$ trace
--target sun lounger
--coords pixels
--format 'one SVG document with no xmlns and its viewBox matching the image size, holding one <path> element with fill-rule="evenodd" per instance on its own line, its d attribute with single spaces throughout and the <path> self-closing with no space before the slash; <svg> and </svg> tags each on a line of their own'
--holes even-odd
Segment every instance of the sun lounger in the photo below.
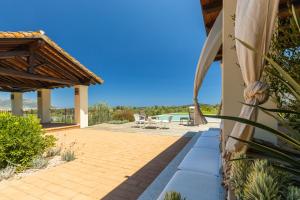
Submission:
<svg viewBox="0 0 300 200">
<path fill-rule="evenodd" d="M 171 123 L 173 118 L 173 116 L 169 116 L 167 120 L 161 120 L 161 123 L 164 125 L 160 128 L 164 129 L 168 129 L 167 125 Z"/>
<path fill-rule="evenodd" d="M 134 114 L 135 123 L 137 127 L 141 127 L 140 126 L 145 124 L 146 120 L 144 119 L 146 118 L 138 114 Z"/>
<path fill-rule="evenodd" d="M 146 121 L 145 124 L 145 128 L 151 128 L 155 129 L 160 127 L 159 126 L 161 122 L 162 121 L 158 119 L 160 118 L 153 116 L 149 116 Z"/>
<path fill-rule="evenodd" d="M 189 119 L 187 123 L 187 125 L 189 125 L 193 126 L 194 124 L 194 111 L 190 111 L 189 109 Z"/>
</svg>

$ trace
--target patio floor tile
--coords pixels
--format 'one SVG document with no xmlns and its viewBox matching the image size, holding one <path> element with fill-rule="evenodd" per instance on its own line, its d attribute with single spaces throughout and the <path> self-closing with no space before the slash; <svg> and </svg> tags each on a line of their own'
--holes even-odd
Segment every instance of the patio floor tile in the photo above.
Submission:
<svg viewBox="0 0 300 200">
<path fill-rule="evenodd" d="M 57 200 L 64 199 L 82 200 L 91 199 L 95 199 L 116 200 L 121 199 L 132 200 L 137 198 L 186 144 L 190 138 L 177 136 L 135 133 L 115 132 L 90 128 L 86 129 L 74 129 L 50 133 L 59 138 L 58 144 L 63 143 L 68 145 L 75 142 L 74 148 L 77 155 L 75 160 L 49 169 L 44 169 L 23 178 L 14 180 L 4 181 L 0 183 L 0 199 L 16 199 L 20 200 L 25 199 Z"/>
</svg>

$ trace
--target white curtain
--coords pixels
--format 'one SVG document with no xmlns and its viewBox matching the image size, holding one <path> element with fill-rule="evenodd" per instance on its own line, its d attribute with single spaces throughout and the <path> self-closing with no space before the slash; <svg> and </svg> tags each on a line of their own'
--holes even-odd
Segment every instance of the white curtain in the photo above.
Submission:
<svg viewBox="0 0 300 200">
<path fill-rule="evenodd" d="M 209 33 L 201 52 L 198 62 L 195 76 L 194 85 L 194 97 L 195 111 L 194 124 L 197 125 L 202 124 L 206 124 L 207 122 L 200 109 L 200 107 L 198 101 L 198 94 L 204 78 L 210 66 L 213 62 L 221 46 L 222 42 L 222 21 L 223 15 L 221 10 L 212 28 Z"/>
<path fill-rule="evenodd" d="M 275 20 L 277 13 L 279 0 L 238 0 L 237 3 L 235 25 L 235 37 L 240 40 L 245 42 L 254 48 L 259 53 L 256 53 L 246 47 L 237 40 L 236 41 L 236 48 L 238 60 L 241 70 L 243 79 L 246 85 L 244 92 L 245 103 L 253 105 L 257 105 L 262 104 L 268 100 L 269 94 L 268 85 L 260 80 L 264 65 L 264 60 L 261 54 L 265 54 L 268 52 Z M 248 140 L 253 136 L 253 128 L 244 124 L 236 123 L 230 135 L 241 139 Z M 241 110 L 240 117 L 252 120 L 256 120 L 257 116 L 257 110 L 256 108 L 243 105 Z M 234 139 L 229 138 L 226 144 L 226 150 L 231 152 L 235 151 L 239 151 L 243 148 L 244 144 Z"/>
</svg>

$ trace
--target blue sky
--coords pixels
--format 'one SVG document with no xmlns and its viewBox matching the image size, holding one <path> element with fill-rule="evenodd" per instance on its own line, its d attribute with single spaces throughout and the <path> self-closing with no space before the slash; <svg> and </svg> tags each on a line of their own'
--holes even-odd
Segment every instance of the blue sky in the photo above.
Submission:
<svg viewBox="0 0 300 200">
<path fill-rule="evenodd" d="M 3 1 L 1 4 L 0 31 L 27 31 L 44 30 L 48 36 L 92 71 L 106 80 L 104 84 L 90 87 L 89 94 L 89 103 L 105 102 L 111 105 L 130 105 L 134 106 L 155 105 L 179 105 L 192 103 L 194 75 L 198 58 L 206 36 L 203 23 L 199 0 L 71 0 L 53 0 L 49 1 L 33 0 L 16 0 L 12 1 Z M 200 93 L 199 99 L 200 103 L 219 103 L 221 94 L 221 72 L 219 63 L 214 63 L 207 75 Z M 73 89 L 53 89 L 52 100 L 54 106 L 65 107 L 73 106 Z M 35 93 L 26 93 L 24 98 L 35 98 Z M 0 97 L 8 99 L 8 94 L 2 93 Z"/>
</svg>

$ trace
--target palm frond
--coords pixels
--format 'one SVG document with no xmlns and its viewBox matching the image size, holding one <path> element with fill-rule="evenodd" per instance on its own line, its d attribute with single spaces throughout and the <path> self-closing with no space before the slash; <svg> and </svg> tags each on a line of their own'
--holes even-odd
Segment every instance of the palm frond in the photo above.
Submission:
<svg viewBox="0 0 300 200">
<path fill-rule="evenodd" d="M 294 6 L 292 4 L 292 11 L 295 22 L 300 32 L 300 25 L 299 18 L 296 11 Z"/>
<path fill-rule="evenodd" d="M 262 129 L 271 133 L 279 137 L 285 141 L 299 149 L 300 149 L 300 142 L 297 140 L 280 131 L 267 126 L 263 124 L 259 123 L 246 119 L 238 117 L 229 116 L 213 115 L 203 115 L 206 117 L 216 118 L 230 120 L 242 123 L 255 127 Z"/>
<path fill-rule="evenodd" d="M 279 161 L 284 162 L 290 165 L 291 166 L 298 168 L 300 167 L 300 161 L 297 159 L 279 151 L 278 150 L 256 142 L 251 141 L 247 141 L 242 139 L 231 136 L 230 137 L 232 138 L 239 141 L 244 143 L 248 145 L 252 148 L 265 153 L 268 154 L 268 159 L 273 160 L 275 159 Z"/>
<path fill-rule="evenodd" d="M 283 109 L 272 109 L 263 107 L 259 105 L 255 105 L 249 104 L 242 102 L 241 103 L 248 106 L 249 106 L 258 108 L 262 110 L 265 110 L 271 112 L 280 113 L 291 114 L 295 114 L 300 115 L 300 112 L 295 111 L 291 110 Z"/>
</svg>

